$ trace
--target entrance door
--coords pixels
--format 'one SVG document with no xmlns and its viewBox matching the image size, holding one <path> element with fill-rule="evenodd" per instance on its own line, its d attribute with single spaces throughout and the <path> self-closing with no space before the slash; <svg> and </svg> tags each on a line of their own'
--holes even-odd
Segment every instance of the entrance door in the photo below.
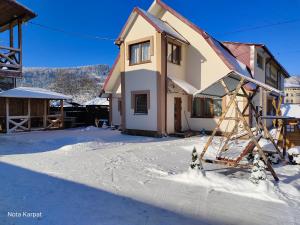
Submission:
<svg viewBox="0 0 300 225">
<path fill-rule="evenodd" d="M 182 101 L 180 97 L 176 97 L 175 99 L 174 97 L 174 124 L 175 132 L 181 132 L 182 128 L 181 127 L 181 115 L 182 105 Z"/>
</svg>

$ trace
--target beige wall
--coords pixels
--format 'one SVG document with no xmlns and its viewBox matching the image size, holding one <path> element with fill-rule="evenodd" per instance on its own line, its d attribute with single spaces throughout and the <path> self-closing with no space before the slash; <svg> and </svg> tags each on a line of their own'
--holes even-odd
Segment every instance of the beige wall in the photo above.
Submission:
<svg viewBox="0 0 300 225">
<path fill-rule="evenodd" d="M 181 47 L 181 60 L 180 65 L 175 64 L 168 62 L 167 63 L 167 74 L 172 76 L 173 77 L 183 80 L 186 80 L 186 54 L 188 46 L 184 44 L 182 44 Z"/>
<path fill-rule="evenodd" d="M 202 36 L 180 20 L 167 11 L 162 16 L 161 20 L 166 20 L 170 24 L 186 38 L 190 44 L 190 45 L 186 47 L 185 56 L 186 80 L 191 84 L 198 89 L 200 89 L 208 86 L 229 72 L 229 70 L 222 60 L 219 57 Z"/>
<path fill-rule="evenodd" d="M 157 131 L 157 62 L 156 58 L 157 54 L 156 49 L 156 31 L 145 19 L 140 16 L 138 16 L 135 22 L 129 31 L 124 41 L 126 46 L 126 43 L 130 42 L 147 37 L 153 37 L 153 44 L 154 54 L 151 58 L 151 63 L 149 63 L 131 66 L 129 64 L 129 60 L 125 58 L 125 87 L 126 109 L 126 129 L 142 130 Z M 140 91 L 142 90 L 150 90 L 150 108 L 147 115 L 134 115 L 134 109 L 131 108 L 131 91 Z M 128 54 L 128 48 L 125 48 L 125 56 Z"/>
</svg>

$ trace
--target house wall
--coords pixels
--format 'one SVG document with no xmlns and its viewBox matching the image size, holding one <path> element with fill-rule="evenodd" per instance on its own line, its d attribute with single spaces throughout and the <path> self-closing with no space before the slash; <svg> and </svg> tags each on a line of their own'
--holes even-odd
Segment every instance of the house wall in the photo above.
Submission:
<svg viewBox="0 0 300 225">
<path fill-rule="evenodd" d="M 183 80 L 186 80 L 186 73 L 187 55 L 187 50 L 188 46 L 184 44 L 182 44 L 181 47 L 181 60 L 180 65 L 175 64 L 173 63 L 167 62 L 167 74 L 172 76 L 173 77 Z"/>
<path fill-rule="evenodd" d="M 186 47 L 185 57 L 186 65 L 185 63 L 186 73 L 186 80 L 191 84 L 198 89 L 200 89 L 208 86 L 229 72 L 229 70 L 222 60 L 210 46 L 207 42 L 202 36 L 189 26 L 170 13 L 171 12 L 166 11 L 162 15 L 161 19 L 166 21 L 187 39 L 190 45 Z"/>
<path fill-rule="evenodd" d="M 113 96 L 112 99 L 112 124 L 115 125 L 120 126 L 121 124 L 121 117 L 119 109 L 119 97 L 117 96 Z"/>
<path fill-rule="evenodd" d="M 145 19 L 140 16 L 138 16 L 135 22 L 129 31 L 124 41 L 125 43 L 132 42 L 136 40 L 151 36 L 153 39 L 153 44 L 154 54 L 151 58 L 151 62 L 143 64 L 131 66 L 129 65 L 129 61 L 126 56 L 128 53 L 128 48 L 125 48 L 125 74 L 124 72 L 125 80 L 125 97 L 126 101 L 125 108 L 125 115 L 126 125 L 125 129 L 156 131 L 157 129 L 157 64 L 156 37 L 156 31 Z M 140 91 L 142 90 L 150 90 L 150 107 L 147 115 L 136 115 L 131 107 L 131 91 Z"/>
</svg>

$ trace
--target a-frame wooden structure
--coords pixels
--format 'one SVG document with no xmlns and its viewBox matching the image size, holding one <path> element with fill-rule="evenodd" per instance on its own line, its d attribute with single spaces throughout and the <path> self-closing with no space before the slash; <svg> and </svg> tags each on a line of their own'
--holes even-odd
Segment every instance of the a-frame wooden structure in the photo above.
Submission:
<svg viewBox="0 0 300 225">
<path fill-rule="evenodd" d="M 259 89 L 260 93 L 269 91 L 274 92 L 279 95 L 283 94 L 279 91 L 267 85 L 245 76 L 236 73 L 232 73 L 224 77 L 209 87 L 196 93 L 196 95 L 201 95 L 213 97 L 222 97 L 226 95 L 229 96 L 229 101 L 226 106 L 224 111 L 211 135 L 208 140 L 204 148 L 200 154 L 199 159 L 204 162 L 222 164 L 232 167 L 249 167 L 249 164 L 241 164 L 241 159 L 256 148 L 259 154 L 276 181 L 279 180 L 272 166 L 259 143 L 260 135 L 255 135 L 245 117 L 248 107 L 254 114 L 254 115 L 258 129 L 265 134 L 265 135 L 273 144 L 277 152 L 283 160 L 283 155 L 265 125 L 261 120 L 261 116 L 252 101 Z M 233 129 L 225 135 L 225 140 L 223 140 L 222 146 L 218 152 L 221 153 L 232 150 L 237 150 L 233 146 L 229 147 L 228 144 L 232 139 L 233 136 L 237 136 L 237 127 L 239 123 L 242 123 L 248 137 L 249 137 L 249 141 L 243 149 L 239 149 L 235 155 L 235 157 L 231 159 L 216 156 L 216 160 L 206 159 L 204 158 L 214 138 L 219 130 L 221 125 L 226 120 L 233 120 L 237 121 L 233 127 Z M 246 99 L 247 103 L 243 110 L 241 110 L 238 104 L 238 97 L 242 97 Z M 236 112 L 236 117 L 226 117 L 226 116 L 232 106 Z M 252 91 L 251 95 L 246 89 L 246 86 L 252 84 Z"/>
</svg>

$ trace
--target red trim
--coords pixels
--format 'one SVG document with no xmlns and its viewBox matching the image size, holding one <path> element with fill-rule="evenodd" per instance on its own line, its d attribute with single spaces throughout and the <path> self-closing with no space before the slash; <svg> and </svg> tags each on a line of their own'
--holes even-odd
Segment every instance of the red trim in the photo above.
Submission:
<svg viewBox="0 0 300 225">
<path fill-rule="evenodd" d="M 176 11 L 160 0 L 156 0 L 157 4 L 159 4 L 162 8 L 171 13 L 180 20 L 186 24 L 198 33 L 203 36 L 203 37 L 207 42 L 213 49 L 222 60 L 225 64 L 230 70 L 234 70 L 234 66 L 228 61 L 214 44 L 211 39 L 212 37 L 207 33 L 191 22 Z"/>
<path fill-rule="evenodd" d="M 129 22 L 129 19 L 133 13 L 138 13 L 136 14 L 141 16 L 151 25 L 159 32 L 161 32 L 163 31 L 147 17 L 139 8 L 135 7 L 131 13 L 125 24 L 122 29 L 117 39 L 116 38 L 116 42 L 120 41 L 121 39 L 121 37 L 127 26 Z"/>
<path fill-rule="evenodd" d="M 108 83 L 109 79 L 110 79 L 113 72 L 120 58 L 120 53 L 119 53 L 110 71 L 105 81 L 103 87 L 104 92 L 106 88 L 106 86 Z"/>
</svg>

